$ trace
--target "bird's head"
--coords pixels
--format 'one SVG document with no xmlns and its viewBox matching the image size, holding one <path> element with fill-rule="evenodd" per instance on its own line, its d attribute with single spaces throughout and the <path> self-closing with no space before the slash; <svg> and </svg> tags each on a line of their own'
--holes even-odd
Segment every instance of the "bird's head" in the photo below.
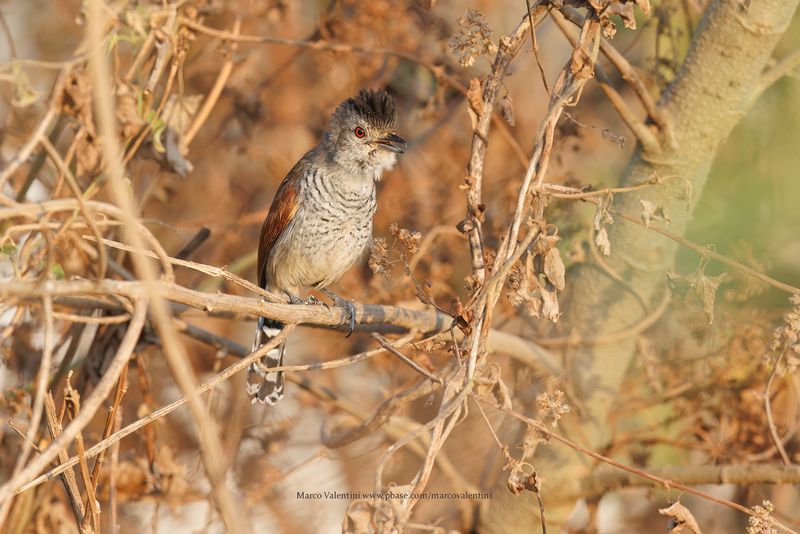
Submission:
<svg viewBox="0 0 800 534">
<path fill-rule="evenodd" d="M 396 163 L 396 155 L 403 152 L 407 145 L 406 141 L 396 134 L 397 110 L 395 100 L 386 91 L 361 90 L 357 95 L 347 99 L 339 105 L 331 116 L 323 142 L 329 157 L 353 173 L 373 175 L 375 180 L 379 179 L 383 170 L 391 168 Z"/>
</svg>

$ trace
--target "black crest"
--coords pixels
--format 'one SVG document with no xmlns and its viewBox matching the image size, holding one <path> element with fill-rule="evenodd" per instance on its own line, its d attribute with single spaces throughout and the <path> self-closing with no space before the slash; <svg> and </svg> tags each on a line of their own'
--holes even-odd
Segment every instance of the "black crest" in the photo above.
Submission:
<svg viewBox="0 0 800 534">
<path fill-rule="evenodd" d="M 355 113 L 370 124 L 378 128 L 385 130 L 391 130 L 395 128 L 397 120 L 397 110 L 395 101 L 386 91 L 380 90 L 365 90 L 361 89 L 357 95 L 346 100 L 337 108 L 335 114 L 346 113 Z"/>
</svg>

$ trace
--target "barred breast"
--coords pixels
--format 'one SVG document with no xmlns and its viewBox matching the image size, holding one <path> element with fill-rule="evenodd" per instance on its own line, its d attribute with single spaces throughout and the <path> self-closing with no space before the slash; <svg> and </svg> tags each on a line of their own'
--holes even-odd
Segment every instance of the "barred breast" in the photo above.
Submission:
<svg viewBox="0 0 800 534">
<path fill-rule="evenodd" d="M 284 279 L 280 281 L 287 288 L 314 287 L 320 289 L 333 283 L 361 257 L 372 238 L 373 217 L 376 209 L 376 192 L 374 180 L 370 177 L 346 177 L 326 174 L 315 168 L 303 182 L 301 207 L 292 225 L 291 234 L 285 241 L 286 250 L 281 254 L 272 254 L 276 261 L 283 261 L 284 265 L 275 265 L 273 271 Z"/>
</svg>

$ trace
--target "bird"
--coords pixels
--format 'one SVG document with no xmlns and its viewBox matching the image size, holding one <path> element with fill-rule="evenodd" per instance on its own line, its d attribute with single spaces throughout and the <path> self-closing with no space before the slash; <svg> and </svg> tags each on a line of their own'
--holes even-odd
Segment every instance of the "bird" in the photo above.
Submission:
<svg viewBox="0 0 800 534">
<path fill-rule="evenodd" d="M 258 248 L 257 281 L 261 288 L 288 296 L 290 303 L 319 303 L 312 297 L 306 300 L 300 299 L 300 290 L 318 289 L 334 301 L 334 305 L 345 308 L 349 317 L 349 336 L 355 327 L 354 304 L 325 289 L 335 282 L 361 257 L 372 241 L 373 219 L 376 208 L 376 185 L 384 172 L 395 166 L 397 155 L 403 153 L 408 143 L 396 133 L 398 115 L 396 101 L 384 90 L 363 89 L 339 104 L 331 115 L 321 139 L 293 167 L 279 185 L 261 229 Z M 284 373 L 270 370 L 283 364 L 285 348 L 285 342 L 248 366 L 247 390 L 252 402 L 273 405 L 284 397 Z M 254 352 L 277 335 L 283 326 L 279 321 L 260 317 L 258 321 L 253 347 Z"/>
</svg>

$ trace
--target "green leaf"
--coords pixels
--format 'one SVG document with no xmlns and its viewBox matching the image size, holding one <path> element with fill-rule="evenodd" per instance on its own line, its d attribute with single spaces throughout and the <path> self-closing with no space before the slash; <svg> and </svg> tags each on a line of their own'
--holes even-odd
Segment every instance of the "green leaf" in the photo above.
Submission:
<svg viewBox="0 0 800 534">
<path fill-rule="evenodd" d="M 165 153 L 166 149 L 163 144 L 162 135 L 165 131 L 167 126 L 167 123 L 159 118 L 153 124 L 152 131 L 152 140 L 155 150 L 160 153 Z"/>
<path fill-rule="evenodd" d="M 65 277 L 65 273 L 62 267 L 59 263 L 53 263 L 51 266 L 51 271 L 57 280 L 63 280 Z"/>
<path fill-rule="evenodd" d="M 36 91 L 31 87 L 30 79 L 20 63 L 14 62 L 11 67 L 11 74 L 14 81 L 15 95 L 13 101 L 14 106 L 22 108 L 29 106 L 37 102 L 41 98 L 42 93 Z"/>
</svg>

